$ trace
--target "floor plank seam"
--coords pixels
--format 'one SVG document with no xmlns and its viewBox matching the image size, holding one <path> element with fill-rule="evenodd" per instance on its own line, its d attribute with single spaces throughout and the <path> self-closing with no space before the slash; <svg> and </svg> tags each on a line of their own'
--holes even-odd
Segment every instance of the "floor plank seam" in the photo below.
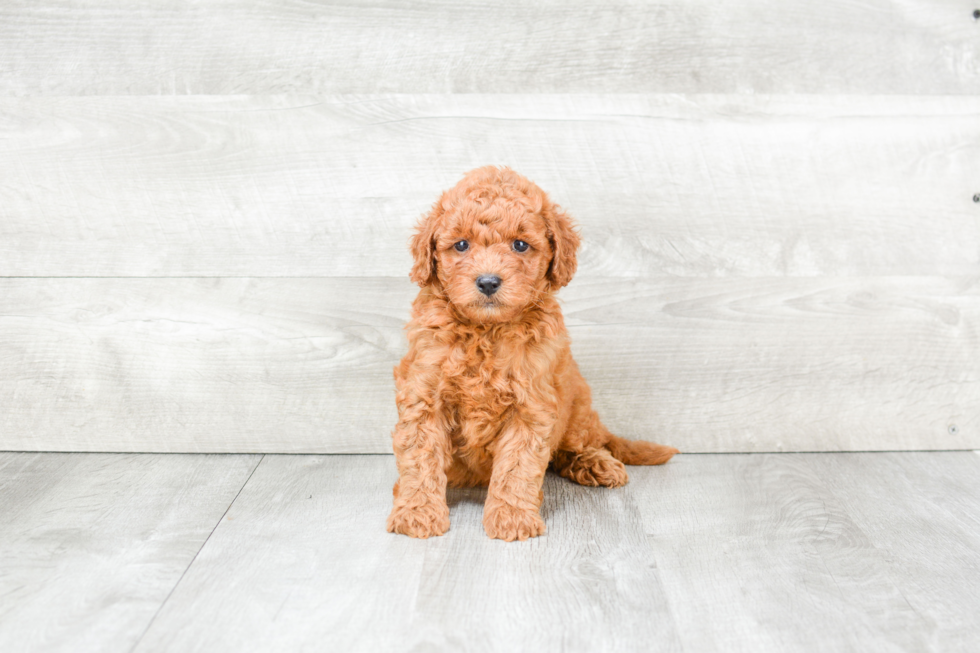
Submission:
<svg viewBox="0 0 980 653">
<path fill-rule="evenodd" d="M 644 537 L 644 543 L 647 553 L 647 560 L 651 561 L 654 565 L 655 575 L 663 595 L 663 607 L 666 611 L 673 630 L 677 633 L 681 633 L 683 625 L 677 615 L 674 603 L 675 599 L 666 590 L 661 572 L 662 568 L 662 562 L 651 542 L 657 535 L 647 532 L 646 524 L 642 524 L 642 516 L 641 519 L 641 525 Z M 679 647 L 679 651 L 684 651 L 683 641 L 682 643 L 678 637 Z"/>
<path fill-rule="evenodd" d="M 200 554 L 207 545 L 216 530 L 224 520 L 231 508 L 235 503 L 242 492 L 248 484 L 255 472 L 264 460 L 267 454 L 262 454 L 236 494 L 217 521 L 202 544 L 189 562 L 172 588 L 155 612 L 140 635 L 129 650 L 129 653 L 133 653 L 138 647 L 152 626 L 155 621 L 166 605 L 189 571 Z"/>
</svg>

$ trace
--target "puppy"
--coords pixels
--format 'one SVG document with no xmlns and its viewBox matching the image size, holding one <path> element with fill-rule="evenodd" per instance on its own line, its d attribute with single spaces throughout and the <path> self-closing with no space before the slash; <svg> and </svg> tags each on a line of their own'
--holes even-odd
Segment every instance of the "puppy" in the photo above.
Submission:
<svg viewBox="0 0 980 653">
<path fill-rule="evenodd" d="M 444 534 L 450 526 L 446 487 L 489 486 L 482 523 L 490 538 L 526 540 L 546 532 L 539 510 L 543 498 L 542 483 L 549 465 L 559 474 L 582 485 L 618 487 L 629 481 L 625 465 L 662 465 L 678 451 L 671 447 L 615 437 L 603 426 L 591 405 L 591 392 L 571 355 L 569 338 L 555 292 L 569 283 L 577 267 L 576 252 L 580 240 L 571 220 L 538 186 L 508 168 L 483 167 L 470 172 L 453 188 L 448 190 L 420 222 L 410 246 L 415 261 L 410 277 L 420 287 L 407 328 L 409 351 L 394 371 L 399 419 L 392 435 L 399 477 L 394 487 L 394 505 L 386 524 L 388 531 L 420 538 Z"/>
</svg>

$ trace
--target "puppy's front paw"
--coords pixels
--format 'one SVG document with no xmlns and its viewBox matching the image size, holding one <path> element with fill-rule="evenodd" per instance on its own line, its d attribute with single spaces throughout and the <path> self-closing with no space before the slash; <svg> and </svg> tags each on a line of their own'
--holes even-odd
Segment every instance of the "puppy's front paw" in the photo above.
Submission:
<svg viewBox="0 0 980 653">
<path fill-rule="evenodd" d="M 539 536 L 545 533 L 546 527 L 544 522 L 536 510 L 523 510 L 504 503 L 485 510 L 483 522 L 486 533 L 490 538 L 508 541 L 521 540 Z"/>
<path fill-rule="evenodd" d="M 392 511 L 387 520 L 387 528 L 389 532 L 407 535 L 411 537 L 423 539 L 433 536 L 440 536 L 448 531 L 450 524 L 448 510 L 448 506 L 441 507 L 426 505 L 421 507 L 410 508 L 403 506 L 396 506 Z"/>
</svg>

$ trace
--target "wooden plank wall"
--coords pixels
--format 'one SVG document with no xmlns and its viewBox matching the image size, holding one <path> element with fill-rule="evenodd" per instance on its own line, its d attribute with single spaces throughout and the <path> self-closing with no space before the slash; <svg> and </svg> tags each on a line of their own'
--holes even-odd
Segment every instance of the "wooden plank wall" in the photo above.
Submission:
<svg viewBox="0 0 980 653">
<path fill-rule="evenodd" d="M 413 295 L 406 242 L 416 218 L 467 169 L 490 163 L 511 166 L 535 180 L 581 223 L 584 240 L 578 277 L 562 293 L 576 353 L 605 422 L 622 436 L 663 440 L 686 451 L 812 451 L 980 448 L 980 200 L 980 24 L 961 0 L 887 0 L 826 2 L 526 2 L 459 5 L 451 2 L 67 2 L 4 2 L 0 22 L 0 450 L 386 453 L 395 416 L 391 369 L 405 349 L 401 328 Z"/>
</svg>

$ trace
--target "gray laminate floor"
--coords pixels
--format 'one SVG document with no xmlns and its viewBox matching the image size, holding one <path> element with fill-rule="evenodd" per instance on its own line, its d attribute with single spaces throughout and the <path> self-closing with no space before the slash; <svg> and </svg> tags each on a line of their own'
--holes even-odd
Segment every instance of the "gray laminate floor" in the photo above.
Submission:
<svg viewBox="0 0 980 653">
<path fill-rule="evenodd" d="M 976 651 L 980 640 L 980 457 L 972 452 L 921 453 L 682 455 L 661 468 L 630 468 L 631 484 L 621 489 L 588 489 L 549 475 L 544 492 L 547 536 L 523 543 L 489 541 L 481 528 L 483 490 L 450 491 L 452 528 L 446 536 L 420 542 L 384 530 L 395 472 L 391 456 L 144 455 L 0 453 L 0 651 L 663 651 Z"/>
</svg>

